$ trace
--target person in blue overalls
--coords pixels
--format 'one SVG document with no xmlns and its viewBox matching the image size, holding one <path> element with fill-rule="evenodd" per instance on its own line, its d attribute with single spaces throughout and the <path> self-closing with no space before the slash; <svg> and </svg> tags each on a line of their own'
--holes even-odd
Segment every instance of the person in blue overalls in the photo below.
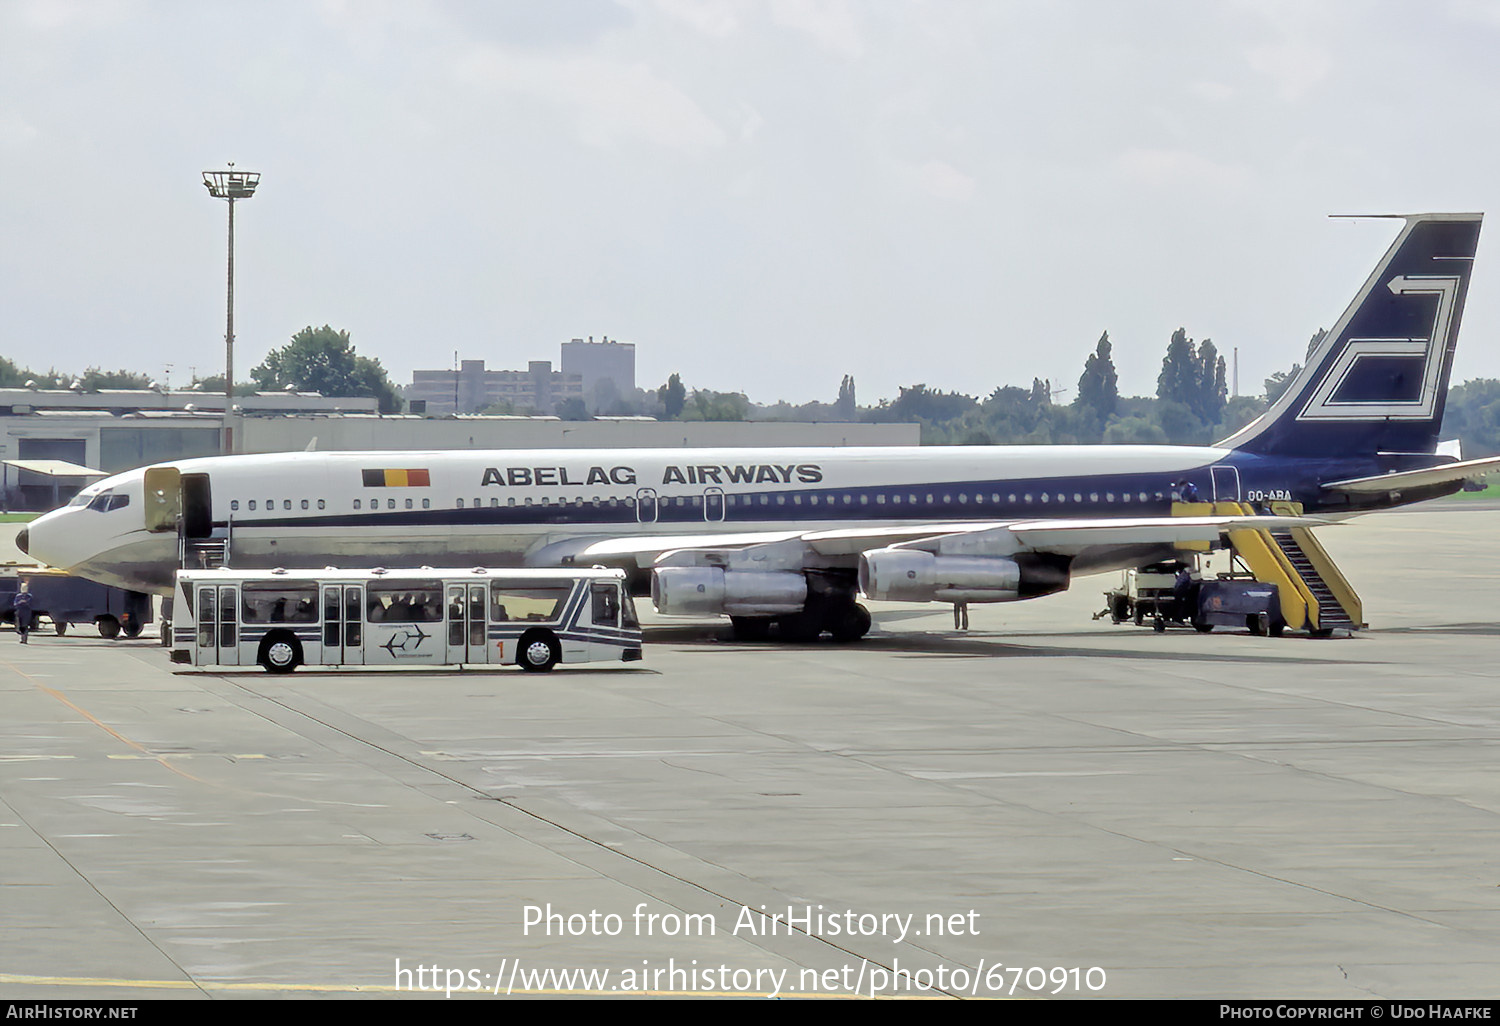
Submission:
<svg viewBox="0 0 1500 1026">
<path fill-rule="evenodd" d="M 28 582 L 22 581 L 15 598 L 13 607 L 15 624 L 21 643 L 27 645 L 33 619 L 32 600 Z"/>
</svg>

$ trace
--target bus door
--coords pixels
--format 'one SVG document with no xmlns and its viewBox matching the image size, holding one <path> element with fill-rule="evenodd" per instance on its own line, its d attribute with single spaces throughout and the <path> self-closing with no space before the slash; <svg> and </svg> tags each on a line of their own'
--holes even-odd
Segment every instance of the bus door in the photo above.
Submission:
<svg viewBox="0 0 1500 1026">
<path fill-rule="evenodd" d="M 323 655 L 321 662 L 325 664 L 355 665 L 364 664 L 363 635 L 363 589 L 357 585 L 323 585 Z"/>
<path fill-rule="evenodd" d="M 485 663 L 489 661 L 487 642 L 486 596 L 487 584 L 482 583 L 448 584 L 447 595 L 448 626 L 446 662 L 455 664 L 464 663 Z"/>
<path fill-rule="evenodd" d="M 224 584 L 200 583 L 197 588 L 197 650 L 195 662 L 199 665 L 240 665 L 239 640 L 239 590 L 236 585 Z"/>
</svg>

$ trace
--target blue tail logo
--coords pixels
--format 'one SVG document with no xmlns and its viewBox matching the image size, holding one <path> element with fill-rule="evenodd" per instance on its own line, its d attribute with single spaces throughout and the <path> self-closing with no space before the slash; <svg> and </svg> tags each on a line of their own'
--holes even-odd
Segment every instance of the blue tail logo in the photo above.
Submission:
<svg viewBox="0 0 1500 1026">
<path fill-rule="evenodd" d="M 1426 214 L 1405 216 L 1403 230 L 1347 310 L 1311 356 L 1303 370 L 1266 414 L 1220 445 L 1255 453 L 1291 456 L 1346 456 L 1382 453 L 1433 453 L 1438 440 L 1457 336 L 1482 219 L 1481 214 Z"/>
</svg>

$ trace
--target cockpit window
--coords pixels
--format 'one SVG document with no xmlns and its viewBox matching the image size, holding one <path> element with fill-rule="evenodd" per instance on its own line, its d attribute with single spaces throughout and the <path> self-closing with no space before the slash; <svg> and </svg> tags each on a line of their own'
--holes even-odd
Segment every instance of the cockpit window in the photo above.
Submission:
<svg viewBox="0 0 1500 1026">
<path fill-rule="evenodd" d="M 110 491 L 104 491 L 93 496 L 87 503 L 89 509 L 97 511 L 106 512 L 126 507 L 129 503 L 129 495 L 117 494 Z"/>
</svg>

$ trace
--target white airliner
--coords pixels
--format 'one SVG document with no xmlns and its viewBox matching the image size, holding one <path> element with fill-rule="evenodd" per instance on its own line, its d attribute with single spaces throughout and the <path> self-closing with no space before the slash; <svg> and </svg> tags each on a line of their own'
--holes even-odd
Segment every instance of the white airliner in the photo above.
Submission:
<svg viewBox="0 0 1500 1026">
<path fill-rule="evenodd" d="M 301 453 L 200 458 L 129 471 L 87 487 L 69 506 L 35 520 L 17 539 L 22 548 L 48 564 L 106 583 L 169 595 L 183 540 L 217 539 L 236 567 L 603 564 L 624 567 L 664 614 L 728 614 L 742 636 L 762 636 L 774 622 L 784 638 L 862 637 L 871 620 L 856 598 L 958 602 L 1011 601 L 1063 591 L 1073 576 L 1170 559 L 1179 541 L 1218 542 L 1230 528 L 1285 526 L 1294 521 L 1270 517 L 1172 517 L 1173 494 L 1187 489 L 1212 500 L 1301 502 L 1309 517 L 1341 516 L 1451 494 L 1465 481 L 1500 469 L 1500 458 L 1462 462 L 1436 452 L 1454 351 L 1482 214 L 1404 215 L 1401 233 L 1299 376 L 1263 416 L 1217 446 L 1096 446 L 367 452 Z"/>
</svg>

